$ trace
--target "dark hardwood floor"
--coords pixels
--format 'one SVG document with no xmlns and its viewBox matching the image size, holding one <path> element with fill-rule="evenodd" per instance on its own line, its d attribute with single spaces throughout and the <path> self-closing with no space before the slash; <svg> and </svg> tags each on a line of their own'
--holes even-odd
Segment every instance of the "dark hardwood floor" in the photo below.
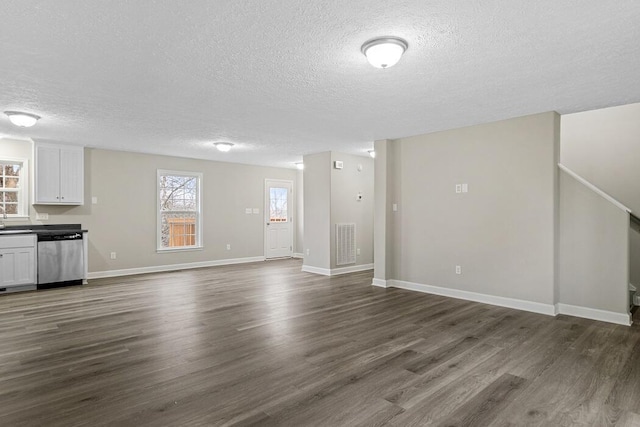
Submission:
<svg viewBox="0 0 640 427">
<path fill-rule="evenodd" d="M 0 296 L 0 426 L 198 426 L 202 425 L 451 426 L 565 425 L 620 426 L 640 425 L 640 328 L 619 326 L 565 316 L 553 317 L 396 289 L 372 288 L 370 271 L 329 278 L 301 272 L 297 259 L 90 281 L 88 286 Z"/>
</svg>

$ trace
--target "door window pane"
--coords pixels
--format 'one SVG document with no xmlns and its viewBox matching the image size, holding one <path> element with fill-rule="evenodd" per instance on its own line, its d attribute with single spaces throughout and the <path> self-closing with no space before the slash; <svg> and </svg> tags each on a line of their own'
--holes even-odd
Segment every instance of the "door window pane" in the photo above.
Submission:
<svg viewBox="0 0 640 427">
<path fill-rule="evenodd" d="M 270 222 L 288 222 L 288 208 L 287 204 L 288 200 L 287 193 L 287 188 L 283 188 L 272 187 L 270 190 Z"/>
</svg>

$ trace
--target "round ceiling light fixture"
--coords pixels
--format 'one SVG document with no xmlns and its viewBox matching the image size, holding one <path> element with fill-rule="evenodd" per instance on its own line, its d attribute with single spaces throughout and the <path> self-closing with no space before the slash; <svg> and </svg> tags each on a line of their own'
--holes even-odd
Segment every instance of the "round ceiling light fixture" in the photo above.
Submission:
<svg viewBox="0 0 640 427">
<path fill-rule="evenodd" d="M 227 142 L 216 142 L 218 143 L 214 143 L 214 145 L 219 151 L 224 152 L 229 152 L 230 150 L 234 145 L 234 144 Z"/>
<path fill-rule="evenodd" d="M 403 39 L 396 37 L 381 37 L 379 38 L 371 39 L 363 44 L 361 48 L 362 53 L 366 56 L 370 64 L 377 68 L 388 68 L 396 64 L 400 59 L 408 47 L 408 43 Z"/>
<path fill-rule="evenodd" d="M 15 125 L 21 127 L 33 127 L 40 118 L 40 116 L 33 114 L 15 111 L 4 111 L 5 115 L 7 115 L 10 121 Z"/>
<path fill-rule="evenodd" d="M 297 169 L 300 170 L 304 170 L 304 163 L 302 162 L 296 162 L 295 164 Z"/>
<path fill-rule="evenodd" d="M 369 153 L 370 157 L 375 159 L 376 155 L 376 154 L 375 150 L 368 150 L 368 155 Z"/>
</svg>

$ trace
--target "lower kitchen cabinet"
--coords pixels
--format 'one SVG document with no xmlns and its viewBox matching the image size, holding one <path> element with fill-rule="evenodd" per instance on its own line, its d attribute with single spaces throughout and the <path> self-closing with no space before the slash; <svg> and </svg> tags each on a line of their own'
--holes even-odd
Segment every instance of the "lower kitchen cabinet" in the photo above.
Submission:
<svg viewBox="0 0 640 427">
<path fill-rule="evenodd" d="M 0 288 L 6 288 L 14 286 L 27 285 L 36 283 L 36 235 L 27 235 L 25 236 L 0 236 Z"/>
</svg>

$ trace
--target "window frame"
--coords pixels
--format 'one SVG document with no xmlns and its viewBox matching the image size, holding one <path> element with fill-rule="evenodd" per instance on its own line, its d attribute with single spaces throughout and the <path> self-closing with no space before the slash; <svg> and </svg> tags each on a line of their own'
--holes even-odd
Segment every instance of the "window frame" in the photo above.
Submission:
<svg viewBox="0 0 640 427">
<path fill-rule="evenodd" d="M 21 168 L 19 178 L 20 186 L 18 191 L 14 191 L 18 194 L 18 201 L 17 206 L 18 210 L 18 214 L 7 214 L 7 218 L 6 221 L 29 219 L 29 199 L 30 195 L 29 190 L 29 160 L 25 158 L 5 157 L 3 155 L 0 159 L 0 164 L 5 163 L 21 164 Z M 3 221 L 3 213 L 0 209 L 0 221 Z M 0 189 L 0 193 L 6 190 Z"/>
<path fill-rule="evenodd" d="M 157 220 L 156 229 L 157 233 L 156 246 L 156 251 L 160 253 L 190 251 L 203 249 L 202 234 L 202 189 L 203 175 L 201 172 L 181 171 L 161 169 L 157 169 L 156 184 L 156 206 Z M 196 217 L 196 234 L 195 232 L 196 241 L 195 245 L 175 247 L 162 247 L 162 215 L 160 191 L 160 184 L 162 176 L 196 177 L 196 205 L 197 207 L 195 211 L 174 211 L 177 212 L 194 212 Z"/>
</svg>

